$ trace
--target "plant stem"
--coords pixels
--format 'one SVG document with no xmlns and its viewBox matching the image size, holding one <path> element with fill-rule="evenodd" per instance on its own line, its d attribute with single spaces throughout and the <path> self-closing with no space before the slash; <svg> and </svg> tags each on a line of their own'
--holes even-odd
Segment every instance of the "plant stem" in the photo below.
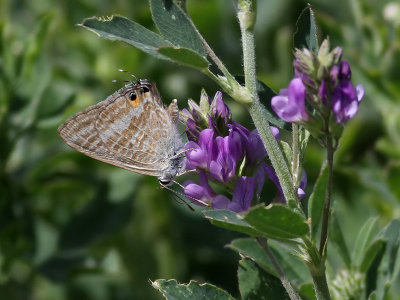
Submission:
<svg viewBox="0 0 400 300">
<path fill-rule="evenodd" d="M 318 300 L 330 300 L 330 295 L 325 272 L 325 258 L 319 254 L 319 252 L 315 244 L 313 244 L 308 238 L 303 238 L 304 246 L 304 260 L 309 269 L 311 276 L 312 276 L 315 293 Z"/>
<path fill-rule="evenodd" d="M 322 272 L 324 273 L 318 275 L 312 274 L 313 284 L 314 284 L 314 288 L 316 295 L 316 299 L 321 300 L 329 300 L 330 298 L 329 289 L 327 283 L 325 272 Z"/>
<path fill-rule="evenodd" d="M 328 225 L 330 210 L 331 197 L 333 180 L 333 163 L 334 149 L 332 141 L 332 137 L 328 129 L 326 137 L 327 139 L 326 143 L 327 155 L 328 174 L 328 178 L 327 189 L 325 195 L 325 200 L 323 212 L 323 216 L 321 232 L 320 245 L 319 252 L 321 256 L 323 256 L 326 248 L 328 232 Z"/>
<path fill-rule="evenodd" d="M 292 300 L 301 300 L 297 293 L 292 286 L 289 281 L 286 277 L 275 256 L 269 246 L 266 239 L 258 237 L 256 239 L 259 244 L 264 250 L 269 258 L 283 286 Z"/>
<path fill-rule="evenodd" d="M 297 189 L 299 185 L 299 178 L 300 174 L 299 173 L 299 159 L 300 161 L 299 152 L 299 128 L 297 124 L 296 123 L 292 123 L 292 174 L 294 186 L 295 189 Z"/>
<path fill-rule="evenodd" d="M 286 201 L 295 200 L 298 198 L 294 190 L 291 175 L 289 169 L 282 152 L 270 129 L 270 126 L 266 118 L 267 113 L 266 109 L 260 102 L 257 92 L 257 81 L 255 61 L 255 48 L 253 28 L 255 20 L 255 0 L 239 0 L 239 6 L 238 17 L 241 31 L 243 52 L 244 73 L 245 79 L 245 85 L 251 95 L 251 104 L 248 105 L 248 109 L 251 116 L 266 149 L 283 191 Z"/>
</svg>

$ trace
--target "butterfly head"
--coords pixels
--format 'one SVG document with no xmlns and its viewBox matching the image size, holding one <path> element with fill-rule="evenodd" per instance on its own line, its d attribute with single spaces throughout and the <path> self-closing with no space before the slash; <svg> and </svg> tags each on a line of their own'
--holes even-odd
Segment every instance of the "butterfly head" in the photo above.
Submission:
<svg viewBox="0 0 400 300">
<path fill-rule="evenodd" d="M 131 83 L 125 87 L 124 88 L 124 94 L 123 96 L 128 100 L 130 104 L 133 108 L 137 107 L 140 103 L 142 103 L 144 99 L 150 96 L 152 96 L 153 90 L 153 85 L 147 80 L 139 80 L 139 81 Z"/>
</svg>

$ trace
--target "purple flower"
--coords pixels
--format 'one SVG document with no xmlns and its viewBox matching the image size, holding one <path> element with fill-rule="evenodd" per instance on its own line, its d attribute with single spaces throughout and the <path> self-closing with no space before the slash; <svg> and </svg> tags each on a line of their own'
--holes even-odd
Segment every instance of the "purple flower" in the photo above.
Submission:
<svg viewBox="0 0 400 300">
<path fill-rule="evenodd" d="M 203 129 L 199 135 L 198 142 L 190 141 L 186 143 L 185 147 L 187 159 L 186 168 L 189 169 L 206 170 L 209 166 L 212 159 L 216 156 L 217 150 L 214 139 L 214 131 L 211 129 Z"/>
<path fill-rule="evenodd" d="M 278 191 L 276 196 L 277 202 L 284 203 L 285 201 L 283 191 L 278 178 L 273 168 L 267 165 L 265 165 L 265 169 L 267 174 L 270 179 L 275 185 Z M 298 192 L 298 196 L 300 200 L 304 198 L 306 196 L 305 189 L 305 188 L 307 184 L 307 176 L 305 171 L 303 170 L 301 179 L 299 187 L 297 191 Z"/>
<path fill-rule="evenodd" d="M 278 116 L 285 121 L 299 123 L 312 133 L 312 135 L 319 139 L 325 135 L 326 123 L 331 128 L 340 128 L 328 123 L 343 123 L 355 116 L 358 110 L 358 106 L 364 95 L 364 90 L 361 85 L 354 87 L 351 81 L 351 71 L 350 64 L 346 61 L 342 59 L 343 50 L 339 46 L 330 51 L 329 40 L 325 39 L 322 43 L 317 54 L 307 49 L 296 49 L 295 55 L 295 59 L 293 63 L 295 76 L 291 81 L 287 89 L 282 89 L 278 96 L 274 96 L 271 100 L 272 107 Z M 341 131 L 336 130 L 335 139 L 340 137 Z M 306 109 L 312 109 L 309 113 Z M 333 118 L 329 117 L 333 114 Z"/>
<path fill-rule="evenodd" d="M 332 94 L 332 109 L 335 115 L 335 119 L 337 123 L 343 123 L 355 116 L 358 111 L 358 107 L 364 95 L 364 89 L 362 85 L 358 85 L 354 88 L 350 81 L 345 79 L 340 81 L 336 87 Z"/>
<path fill-rule="evenodd" d="M 259 135 L 257 131 L 258 130 L 252 130 L 248 136 L 248 137 L 246 145 L 246 158 L 248 162 L 250 168 L 256 167 L 260 162 L 266 158 L 267 154 L 267 153 Z"/>
<path fill-rule="evenodd" d="M 188 118 L 186 122 L 186 131 L 188 138 L 188 140 L 193 141 L 197 141 L 200 132 L 200 128 L 199 127 L 193 119 Z"/>
<path fill-rule="evenodd" d="M 346 61 L 341 61 L 339 65 L 334 65 L 331 70 L 330 75 L 332 82 L 335 87 L 332 93 L 332 109 L 334 113 L 336 122 L 339 123 L 343 123 L 355 116 L 358 111 L 358 107 L 364 95 L 364 89 L 362 85 L 358 85 L 354 87 L 351 82 L 351 69 L 349 63 Z"/>
<path fill-rule="evenodd" d="M 191 180 L 186 181 L 183 185 L 184 189 L 183 191 L 186 197 L 193 203 L 197 205 L 204 206 L 209 205 L 216 194 L 212 189 L 208 183 L 207 177 L 204 172 L 200 172 L 200 185 L 195 183 Z"/>
<path fill-rule="evenodd" d="M 305 105 L 306 88 L 301 79 L 299 78 L 293 78 L 290 83 L 288 89 L 281 89 L 278 96 L 272 97 L 271 101 L 271 105 L 274 110 L 279 117 L 284 120 L 288 122 L 298 122 L 307 121 L 309 118 L 306 112 Z"/>
<path fill-rule="evenodd" d="M 240 212 L 245 211 L 249 208 L 254 197 L 256 186 L 256 182 L 255 178 L 243 176 L 243 177 L 238 178 L 235 186 L 233 194 L 232 201 L 227 198 L 227 197 L 223 195 L 219 195 L 214 198 L 213 203 L 213 208 L 218 209 L 228 209 L 236 212 Z"/>
<path fill-rule="evenodd" d="M 211 103 L 211 116 L 215 119 L 219 118 L 223 120 L 224 120 L 225 124 L 230 121 L 231 121 L 231 113 L 228 107 L 224 102 L 222 98 L 222 94 L 219 90 L 215 95 L 213 100 Z"/>
<path fill-rule="evenodd" d="M 210 173 L 215 180 L 222 182 L 227 182 L 234 178 L 236 173 L 236 162 L 235 157 L 237 153 L 235 150 L 242 151 L 237 144 L 237 141 L 233 140 L 230 136 L 223 137 L 219 136 L 215 140 L 218 153 L 216 159 L 210 162 L 209 169 Z"/>
<path fill-rule="evenodd" d="M 210 104 L 204 91 L 201 98 L 200 107 L 190 101 L 190 111 L 184 110 L 181 115 L 186 122 L 186 129 L 189 139 L 185 146 L 187 159 L 185 168 L 198 171 L 200 175 L 200 184 L 189 180 L 184 183 L 184 193 L 193 204 L 212 206 L 215 209 L 227 209 L 237 212 L 247 211 L 253 201 L 258 201 L 267 173 L 265 160 L 267 153 L 257 131 L 250 131 L 239 123 L 232 121 L 231 112 L 222 99 L 222 93 L 218 92 Z M 220 186 L 225 192 L 218 194 L 209 186 L 211 182 Z M 277 140 L 279 137 L 279 130 L 275 127 L 270 128 Z M 207 114 L 207 127 L 204 127 L 204 118 L 198 117 Z M 231 199 L 225 195 L 232 195 Z"/>
<path fill-rule="evenodd" d="M 306 195 L 305 190 L 307 183 L 307 175 L 305 171 L 303 170 L 301 179 L 300 184 L 298 190 L 298 196 L 300 200 L 304 198 Z"/>
</svg>

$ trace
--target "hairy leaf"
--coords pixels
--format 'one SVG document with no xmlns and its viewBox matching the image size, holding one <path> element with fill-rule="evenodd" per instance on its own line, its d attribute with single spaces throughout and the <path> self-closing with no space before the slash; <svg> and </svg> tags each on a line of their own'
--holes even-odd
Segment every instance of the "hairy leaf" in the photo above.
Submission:
<svg viewBox="0 0 400 300">
<path fill-rule="evenodd" d="M 204 69 L 208 68 L 208 62 L 206 58 L 191 50 L 186 48 L 178 47 L 160 47 L 159 49 L 158 47 L 158 52 L 167 57 L 178 63 L 196 68 L 200 69 Z"/>
<path fill-rule="evenodd" d="M 244 299 L 290 299 L 278 278 L 266 272 L 258 267 L 255 262 L 249 259 L 245 258 L 239 262 L 238 278 L 239 276 L 239 289 L 243 300 Z"/>
<path fill-rule="evenodd" d="M 206 218 L 214 225 L 227 229 L 247 234 L 251 236 L 260 236 L 261 234 L 249 224 L 243 220 L 242 216 L 232 211 L 226 210 L 210 210 L 203 213 Z"/>
<path fill-rule="evenodd" d="M 121 16 L 113 16 L 110 18 L 101 18 L 93 17 L 84 20 L 80 26 L 93 32 L 106 39 L 122 41 L 132 45 L 141 50 L 156 57 L 169 60 L 167 57 L 158 52 L 158 48 L 164 46 L 171 46 L 173 45 L 158 34 L 151 31 L 139 24 Z"/>
<path fill-rule="evenodd" d="M 150 0 L 150 5 L 153 19 L 163 37 L 175 46 L 177 46 L 190 49 L 197 53 L 201 56 L 205 57 L 207 54 L 200 39 L 199 34 L 197 33 L 193 24 L 186 13 L 175 3 L 171 0 Z"/>
<path fill-rule="evenodd" d="M 244 220 L 258 231 L 262 233 L 265 237 L 276 239 L 287 240 L 302 237 L 308 233 L 308 226 L 306 220 L 299 214 L 293 211 L 286 206 L 278 204 L 274 204 L 266 207 L 264 206 L 260 206 L 250 209 L 244 217 Z"/>
<path fill-rule="evenodd" d="M 179 284 L 175 279 L 167 280 L 163 279 L 159 279 L 151 283 L 153 287 L 161 292 L 166 299 L 171 300 L 186 300 L 184 299 L 192 300 L 196 299 L 203 300 L 213 299 L 230 300 L 234 300 L 234 298 L 225 291 L 209 283 L 201 284 L 195 281 L 192 281 L 188 284 Z"/>
</svg>

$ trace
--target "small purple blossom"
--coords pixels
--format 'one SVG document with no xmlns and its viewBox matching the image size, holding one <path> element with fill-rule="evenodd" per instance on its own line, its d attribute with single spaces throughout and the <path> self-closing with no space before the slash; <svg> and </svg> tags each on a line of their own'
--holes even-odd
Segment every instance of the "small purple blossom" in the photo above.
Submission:
<svg viewBox="0 0 400 300">
<path fill-rule="evenodd" d="M 290 83 L 288 89 L 281 89 L 278 96 L 274 96 L 271 101 L 271 105 L 274 110 L 279 117 L 284 120 L 288 122 L 302 122 L 308 120 L 308 116 L 305 108 L 305 104 L 306 88 L 301 79 L 299 78 L 293 78 Z"/>
<path fill-rule="evenodd" d="M 222 93 L 218 92 L 210 103 L 203 92 L 200 106 L 190 103 L 190 109 L 182 111 L 182 119 L 186 121 L 188 140 L 185 146 L 187 159 L 186 168 L 200 173 L 200 184 L 190 180 L 184 183 L 184 193 L 193 204 L 212 206 L 215 209 L 226 209 L 238 212 L 246 211 L 254 201 L 258 201 L 267 175 L 266 162 L 267 153 L 261 140 L 256 130 L 250 131 L 239 123 L 232 121 L 231 112 L 222 99 Z M 210 185 L 211 181 L 225 189 L 226 193 L 220 194 L 215 192 Z M 279 139 L 279 129 L 271 127 L 274 136 Z M 208 107 L 207 113 L 203 107 Z M 207 127 L 204 126 L 206 120 Z"/>
<path fill-rule="evenodd" d="M 219 90 L 215 95 L 213 100 L 211 103 L 211 116 L 215 119 L 219 118 L 226 122 L 227 123 L 231 121 L 231 113 L 229 109 L 222 99 L 222 94 Z"/>
<path fill-rule="evenodd" d="M 184 187 L 183 191 L 186 197 L 193 203 L 197 205 L 204 206 L 209 205 L 216 194 L 212 189 L 208 183 L 207 177 L 204 172 L 199 172 L 200 184 L 196 184 L 194 181 L 190 180 L 186 181 L 183 185 Z"/>
<path fill-rule="evenodd" d="M 331 74 L 332 81 L 336 84 L 335 88 L 332 93 L 332 109 L 335 115 L 336 123 L 343 123 L 355 116 L 358 111 L 358 107 L 364 95 L 364 89 L 362 85 L 358 85 L 354 87 L 351 82 L 351 71 L 349 63 L 346 61 L 342 61 L 339 66 L 333 66 L 337 68 L 332 68 Z"/>
<path fill-rule="evenodd" d="M 319 138 L 324 135 L 326 128 L 326 124 L 332 122 L 341 124 L 344 123 L 356 115 L 360 103 L 364 95 L 364 88 L 360 85 L 354 86 L 351 82 L 351 68 L 349 63 L 342 59 L 343 50 L 339 46 L 330 51 L 329 40 L 324 40 L 319 49 L 319 53 L 314 53 L 307 49 L 297 49 L 295 53 L 295 59 L 293 63 L 294 68 L 295 78 L 291 80 L 287 89 L 282 89 L 279 94 L 271 99 L 271 106 L 279 117 L 288 122 L 300 123 L 316 137 Z M 330 128 L 336 128 L 336 132 L 333 134 L 336 138 L 340 137 L 341 132 L 338 127 L 331 123 Z M 333 114 L 333 118 L 329 117 Z"/>
</svg>

